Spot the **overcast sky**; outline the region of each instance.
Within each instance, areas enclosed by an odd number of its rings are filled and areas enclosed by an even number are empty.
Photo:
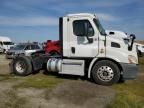
[[[101,22],[105,29],[116,30],[118,30],[126,32],[130,34],[132,33],[136,35],[139,40],[144,38],[144,0],[0,0],[0,36],[6,36],[11,37],[13,41],[17,42],[28,41],[41,41],[39,42],[45,41],[48,39],[54,39],[54,40],[58,39],[58,18],[59,16],[63,16],[69,13],[95,13],[99,18]]]

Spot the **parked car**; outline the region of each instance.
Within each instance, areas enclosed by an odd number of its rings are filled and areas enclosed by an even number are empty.
[[[22,55],[29,56],[33,53],[37,51],[41,50],[41,48],[38,44],[34,43],[21,43],[23,44],[19,44],[13,47],[6,52],[6,58],[12,58],[18,55]]]
[[[142,44],[136,43],[138,56],[141,57],[144,55],[144,45]]]

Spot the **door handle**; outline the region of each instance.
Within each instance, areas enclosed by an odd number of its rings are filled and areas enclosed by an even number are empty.
[[[71,47],[71,52],[74,53],[75,53],[75,47]]]

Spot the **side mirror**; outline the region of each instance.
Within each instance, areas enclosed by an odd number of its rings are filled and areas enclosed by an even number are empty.
[[[89,28],[89,23],[84,23],[85,33],[84,33],[89,43],[93,43],[93,38],[89,38],[89,36],[93,36],[94,34],[94,30],[91,28]]]
[[[130,43],[128,47],[128,50],[131,51],[133,46],[134,41],[136,38],[134,34],[131,34],[130,37]]]
[[[133,33],[132,35],[131,33],[130,38],[134,40],[135,38],[136,40],[136,37]]]

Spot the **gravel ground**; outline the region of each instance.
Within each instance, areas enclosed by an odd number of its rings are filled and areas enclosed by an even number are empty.
[[[24,79],[24,78],[17,80],[12,80],[12,78],[13,78],[9,72],[8,63],[9,65],[10,60],[6,60],[4,56],[5,55],[0,55],[0,108],[89,108],[105,108],[105,107],[112,99],[115,95],[115,91],[112,89],[108,87],[97,85],[93,83],[88,81],[78,80],[67,80],[63,83],[60,84],[54,88],[55,89],[50,90],[46,88],[40,89],[29,87],[31,88],[16,88],[15,85],[17,85],[21,83]]]
[[[6,59],[4,54],[0,54],[0,65],[7,65],[9,63],[10,59]]]

